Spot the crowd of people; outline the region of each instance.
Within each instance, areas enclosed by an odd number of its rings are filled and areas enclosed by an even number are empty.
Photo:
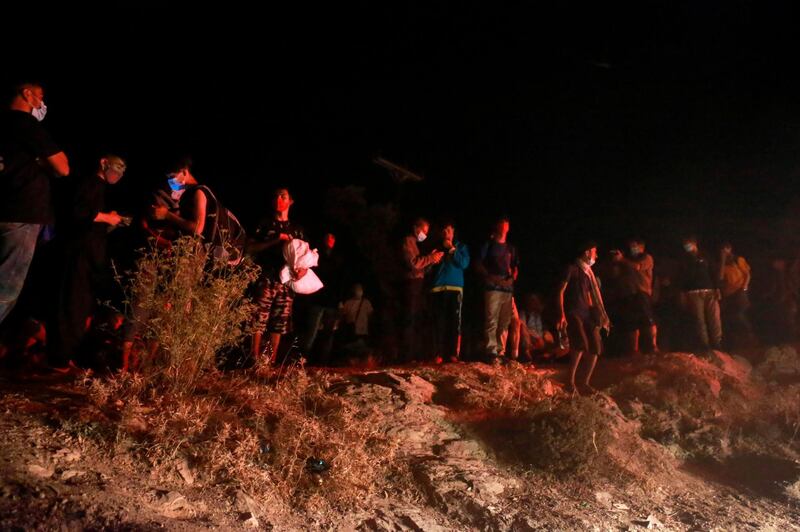
[[[311,244],[320,251],[315,271],[324,288],[308,295],[298,295],[280,273],[286,266],[285,245],[310,238],[289,215],[295,200],[289,188],[278,185],[270,198],[270,211],[260,223],[242,232],[234,249],[260,266],[260,275],[249,293],[258,310],[252,317],[254,330],[245,347],[252,361],[274,363],[287,348],[282,339],[291,334],[295,348],[320,365],[337,364],[381,351],[372,331],[376,315],[390,316],[395,326],[381,331],[397,348],[380,354],[388,363],[482,361],[487,362],[569,360],[571,387],[590,387],[592,373],[606,343],[624,354],[658,353],[664,329],[674,348],[685,337],[696,351],[751,345],[757,336],[749,317],[751,268],[727,241],[713,259],[701,252],[697,237],[685,236],[680,258],[658,269],[642,238],[629,238],[625,250],[611,249],[598,264],[598,246],[589,240],[576,247],[552,293],[519,293],[516,287],[522,268],[518,250],[509,240],[511,222],[507,216],[494,220],[488,238],[472,248],[460,240],[455,220],[438,220],[434,227],[423,216],[414,220],[395,247],[397,265],[391,299],[375,304],[337,246],[337,234],[328,230]],[[213,245],[219,239],[220,223],[239,228],[238,220],[193,173],[191,158],[178,157],[163,166],[164,179],[139,219],[119,215],[107,202],[106,191],[124,177],[127,162],[113,153],[100,156],[91,172],[71,171],[68,158],[41,124],[46,112],[42,85],[30,82],[15,85],[9,106],[0,119],[0,323],[6,328],[1,356],[46,345],[46,365],[63,372],[84,364],[80,354],[102,318],[98,300],[106,297],[111,268],[107,248],[114,228],[132,224],[155,245],[169,246],[177,237],[189,235]],[[789,265],[776,259],[770,272],[769,305],[762,314],[786,320],[792,330],[796,306]],[[130,372],[140,330],[116,314],[101,320],[119,332],[119,357],[106,363]],[[27,285],[39,285],[48,310],[39,322],[20,315],[12,328],[7,320],[27,279]],[[30,266],[36,249],[45,241],[51,248],[50,260],[58,264],[54,278],[38,280]],[[465,290],[482,308],[478,323],[465,324]],[[307,268],[290,268],[291,281],[299,281],[309,273]],[[464,327],[480,332],[465,346]],[[586,365],[577,383],[581,361]]]

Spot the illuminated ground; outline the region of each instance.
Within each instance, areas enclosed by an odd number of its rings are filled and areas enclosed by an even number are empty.
[[[345,460],[361,456],[341,450],[324,473],[302,471],[297,481],[303,501],[287,499],[235,474],[221,477],[208,463],[213,452],[192,434],[210,434],[211,427],[249,423],[257,411],[223,400],[212,417],[228,420],[221,424],[204,419],[197,430],[187,427],[185,440],[170,440],[157,464],[151,460],[157,424],[175,421],[145,403],[129,408],[111,394],[99,399],[91,384],[44,376],[3,375],[0,395],[2,482],[0,489],[0,528],[81,530],[85,528],[194,530],[212,529],[505,530],[600,529],[738,530],[791,529],[800,521],[800,442],[800,359],[792,348],[750,353],[753,363],[721,353],[702,358],[686,354],[601,362],[597,381],[603,393],[571,403],[561,392],[562,366],[532,370],[522,366],[496,367],[478,364],[340,371],[327,379],[320,394],[353,408],[352,424],[369,410],[367,433],[381,439],[384,456],[363,457],[366,468],[356,475]],[[264,453],[275,452],[289,438],[275,431]],[[241,463],[269,470],[271,462],[245,456]],[[251,377],[237,374],[240,389]],[[298,442],[315,438],[312,427]],[[318,416],[319,401],[309,415]],[[252,386],[267,386],[253,377]]]

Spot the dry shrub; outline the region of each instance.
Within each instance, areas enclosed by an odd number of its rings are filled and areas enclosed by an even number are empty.
[[[176,393],[191,393],[196,383],[204,373],[215,368],[216,355],[226,349],[237,345],[248,332],[247,326],[254,311],[254,305],[246,296],[247,287],[257,278],[259,268],[246,260],[235,267],[209,259],[209,247],[192,237],[181,237],[167,250],[153,246],[137,261],[137,269],[127,284],[127,316],[142,332],[143,340],[157,342],[159,349],[156,359],[142,365],[149,384]]]
[[[429,374],[423,371],[419,373],[436,384],[439,392],[446,391],[448,396],[439,399],[443,404],[447,404],[459,414],[468,414],[475,411],[498,412],[504,415],[522,412],[526,410],[530,404],[538,402],[557,394],[557,388],[548,376],[539,372],[530,371],[525,365],[512,363],[507,366],[496,367],[477,364],[467,370],[445,366],[431,370]],[[448,379],[444,380],[441,375],[451,373]]]
[[[117,437],[117,441],[137,440],[136,447],[147,466],[165,481],[180,481],[175,466],[185,460],[203,485],[229,485],[243,490],[273,512],[284,511],[287,515],[298,509],[307,509],[313,502],[315,510],[353,508],[370,495],[393,464],[396,445],[378,428],[385,425],[380,411],[373,405],[360,405],[347,397],[329,391],[328,375],[309,372],[297,365],[274,375],[266,382],[251,373],[230,376],[208,375],[196,383],[194,395],[166,393],[151,395],[140,403],[128,394],[135,386],[134,381],[93,386],[95,401],[106,400],[106,406],[115,404],[120,396],[130,402],[130,408],[123,407],[119,431],[128,431],[127,437]],[[306,466],[309,458],[323,459],[331,466],[326,472],[313,472]]]
[[[544,402],[536,407],[529,426],[530,437],[529,456],[531,463],[542,469],[554,473],[572,473],[583,474],[607,460],[607,449],[612,439],[610,415],[592,398],[580,397],[556,402]]]
[[[721,460],[739,452],[775,452],[787,443],[795,444],[800,426],[800,385],[780,385],[765,382],[760,378],[772,372],[776,366],[785,367],[786,350],[773,350],[762,366],[751,374],[745,371],[747,365],[727,355],[716,355],[712,361],[685,354],[670,354],[653,360],[652,364],[620,382],[611,392],[614,398],[619,401],[628,416],[641,422],[641,435],[672,447],[676,454],[683,458],[707,458]]]

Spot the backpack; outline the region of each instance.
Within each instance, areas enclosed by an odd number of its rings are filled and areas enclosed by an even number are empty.
[[[199,185],[195,187],[204,193],[209,201],[206,218],[208,226],[203,231],[206,241],[211,244],[212,257],[216,260],[226,261],[228,265],[234,266],[239,264],[244,259],[244,250],[246,242],[246,233],[243,227],[234,214],[220,203],[208,187],[204,185]]]

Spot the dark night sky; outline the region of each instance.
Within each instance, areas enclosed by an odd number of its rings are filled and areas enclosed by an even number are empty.
[[[35,23],[4,33],[13,56],[4,69],[11,74],[21,63],[46,83],[49,114],[45,123],[76,162],[110,149],[130,158],[124,193],[128,199],[158,176],[158,154],[181,149],[195,155],[198,176],[211,185],[232,209],[247,219],[263,213],[267,194],[277,183],[289,183],[298,198],[296,217],[310,221],[330,184],[360,183],[379,199],[392,195],[388,175],[369,162],[377,153],[426,175],[426,183],[409,194],[411,210],[433,216],[451,214],[472,238],[480,238],[492,216],[503,211],[512,215],[512,235],[531,261],[541,266],[578,237],[591,236],[610,246],[631,233],[641,233],[663,249],[677,248],[679,232],[696,231],[711,242],[725,235],[752,249],[763,244],[755,218],[787,215],[793,203],[800,127],[796,73],[798,51],[794,11],[787,5],[730,1],[700,3],[646,2],[611,8],[563,1],[560,7],[504,7],[495,3],[410,4],[394,9],[375,2],[319,9],[310,4],[284,11],[266,5],[259,14],[227,2],[187,11],[129,3],[106,9],[97,23],[77,13],[42,13]]]

